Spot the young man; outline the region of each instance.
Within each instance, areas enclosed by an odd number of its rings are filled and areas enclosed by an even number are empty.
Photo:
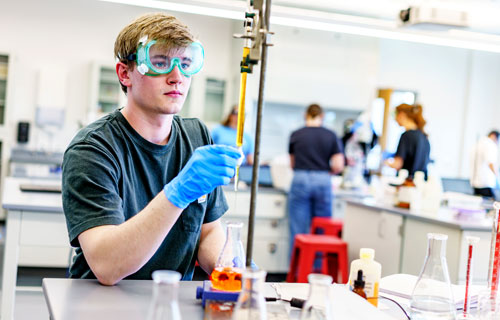
[[[498,179],[498,145],[500,133],[497,131],[493,130],[486,136],[481,137],[475,146],[471,163],[472,167],[471,183],[474,190],[474,194],[476,195],[494,199],[495,197],[494,189],[496,188]]]
[[[240,155],[234,147],[213,145],[207,128],[197,119],[183,119],[173,115],[181,110],[190,86],[192,76],[201,69],[203,62],[203,47],[193,37],[185,25],[174,17],[161,13],[143,15],[123,29],[115,41],[116,73],[128,99],[125,107],[110,114],[82,129],[72,141],[65,153],[63,165],[63,204],[71,244],[76,248],[76,256],[70,269],[71,277],[82,278],[97,278],[101,284],[112,285],[123,279],[150,279],[153,270],[167,269],[179,271],[185,279],[191,280],[196,259],[207,273],[211,273],[225,239],[219,219],[228,208],[220,186],[229,183]]]

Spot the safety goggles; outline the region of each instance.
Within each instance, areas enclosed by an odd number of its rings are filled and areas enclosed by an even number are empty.
[[[135,54],[130,55],[127,59],[132,61],[136,61],[138,70],[142,75],[155,76],[170,73],[176,65],[181,73],[188,77],[199,72],[202,69],[204,60],[204,49],[200,42],[194,42],[186,47],[179,47],[173,48],[153,40],[147,42],[147,36],[140,39],[137,51]]]

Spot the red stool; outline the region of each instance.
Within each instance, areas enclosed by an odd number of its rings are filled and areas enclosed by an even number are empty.
[[[323,234],[328,235],[336,236],[341,239],[342,228],[343,226],[343,219],[333,219],[329,217],[314,217],[312,220],[311,229],[310,234],[317,234],[319,229],[323,229]]]
[[[347,243],[335,236],[325,235],[297,234],[295,238],[289,272],[287,276],[287,282],[307,282],[307,276],[312,270],[316,256],[316,253],[321,252],[327,261],[326,268],[323,268],[322,272],[332,275],[335,282],[342,283],[347,283],[348,279],[348,268]],[[341,275],[342,281],[338,281],[339,270]]]

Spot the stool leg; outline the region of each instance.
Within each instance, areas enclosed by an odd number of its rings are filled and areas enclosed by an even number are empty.
[[[298,263],[298,269],[297,282],[302,283],[306,283],[308,282],[307,277],[310,272],[311,274],[311,270],[313,266],[315,257],[316,256],[316,252],[310,248],[306,249],[301,252],[301,256]]]
[[[328,253],[326,256],[326,273],[324,274],[328,274],[331,275],[334,281],[334,282],[338,283],[339,264],[339,260],[337,254],[335,253]]]
[[[296,278],[297,271],[297,267],[300,255],[300,247],[296,246],[294,242],[294,246],[290,263],[289,271],[287,275],[286,281],[289,282],[295,282]]]
[[[347,243],[345,243],[342,250],[339,251],[338,256],[338,266],[341,272],[342,278],[342,283],[347,283],[348,281],[348,259],[347,254],[348,250]]]

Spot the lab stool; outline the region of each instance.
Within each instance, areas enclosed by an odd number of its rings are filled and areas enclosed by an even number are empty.
[[[314,217],[312,220],[311,229],[310,234],[319,234],[318,230],[323,230],[322,234],[334,236],[341,238],[342,231],[343,225],[343,219],[333,219],[330,217]]]
[[[307,282],[307,276],[312,271],[314,263],[316,257],[316,253],[321,253],[324,258],[321,272],[325,274],[330,274],[336,283],[347,283],[348,279],[348,268],[347,243],[335,236],[328,235],[298,234],[295,238],[290,267],[287,277],[287,282]],[[338,276],[339,272],[343,281],[339,281]]]

